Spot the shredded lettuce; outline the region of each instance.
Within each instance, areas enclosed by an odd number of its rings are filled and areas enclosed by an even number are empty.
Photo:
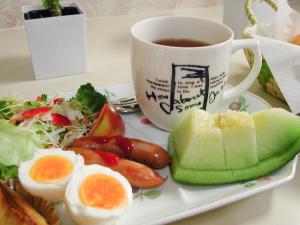
[[[14,124],[16,128],[23,131],[20,133],[10,133],[6,130],[7,126],[0,127],[0,143],[5,143],[6,147],[0,147],[0,164],[4,156],[6,162],[10,161],[14,164],[18,165],[20,152],[13,150],[19,146],[29,145],[23,152],[26,157],[28,154],[27,150],[33,147],[32,140],[36,140],[39,146],[46,148],[50,146],[55,147],[65,147],[69,145],[78,137],[85,135],[89,130],[106,100],[106,96],[96,91],[96,89],[89,83],[86,84],[81,85],[72,99],[62,99],[58,104],[55,100],[60,98],[62,96],[48,96],[44,94],[37,96],[35,100],[30,100],[17,95],[9,95],[0,99],[0,119],[7,120]],[[47,106],[51,107],[50,111],[41,115],[36,115],[29,118],[21,117],[24,111],[40,107]],[[72,122],[71,125],[65,126],[61,126],[53,124],[51,113],[57,113],[66,117]],[[10,141],[12,136],[15,136],[15,142]],[[32,137],[30,138],[23,138],[27,135]],[[31,140],[26,144],[25,140]]]
[[[32,158],[34,151],[39,148],[46,148],[50,146],[57,147],[65,147],[71,145],[75,139],[86,134],[90,128],[106,100],[106,96],[100,93],[88,82],[80,87],[73,98],[56,103],[55,96],[48,96],[45,94],[40,95],[34,100],[29,100],[14,94],[0,98],[0,180],[5,180],[17,177],[18,170],[18,166],[21,162]],[[43,106],[48,106],[52,107],[50,111],[42,115],[26,118],[22,118],[22,113],[27,110]],[[58,113],[67,117],[73,124],[66,126],[58,126],[52,123],[51,113]]]

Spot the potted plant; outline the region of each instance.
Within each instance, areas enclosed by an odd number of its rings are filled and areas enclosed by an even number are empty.
[[[59,2],[59,0],[43,0],[43,6],[37,6],[27,5],[22,7],[22,11],[24,16],[24,23],[32,59],[33,68],[36,79],[44,79],[66,75],[86,72],[86,22],[84,13],[77,3],[73,2]]]

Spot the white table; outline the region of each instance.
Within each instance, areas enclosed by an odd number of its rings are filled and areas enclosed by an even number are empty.
[[[38,81],[34,80],[29,52],[26,39],[25,33],[23,28],[10,29],[0,31],[0,97],[9,91],[16,91],[21,94],[28,97],[33,97],[41,93],[55,93],[58,91],[71,91],[79,87],[79,85],[90,81],[95,86],[101,86],[127,82],[131,81],[130,66],[129,31],[129,27],[135,22],[145,17],[141,15],[139,16],[130,16],[107,17],[103,19],[87,20],[88,63],[89,69],[88,73],[52,79]],[[299,166],[294,180],[289,183],[274,189],[218,209],[186,219],[172,223],[174,225],[193,225],[197,224],[214,225],[224,224],[233,225],[293,225],[300,224],[300,170]],[[231,77],[229,79],[229,84],[235,84],[242,80],[249,68],[242,51],[232,57],[232,62],[230,68]],[[220,21],[222,17],[222,9],[212,9],[209,8],[201,10],[197,9],[177,12],[182,15],[192,15],[204,17]],[[273,107],[279,107],[288,108],[285,103],[271,96],[263,91],[257,82],[250,87],[250,91],[260,96],[270,103]]]

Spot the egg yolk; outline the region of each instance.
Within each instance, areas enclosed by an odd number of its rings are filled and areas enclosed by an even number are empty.
[[[32,179],[38,182],[44,183],[56,181],[70,174],[73,169],[73,165],[71,161],[68,159],[64,157],[60,156],[46,156],[40,158],[35,162],[30,171],[30,175]]]
[[[112,209],[121,206],[126,200],[126,193],[124,188],[120,182],[116,179],[110,176],[103,174],[94,174],[96,175],[91,175],[85,178],[82,183],[79,190],[79,196],[83,204],[87,206],[102,208],[107,209]]]

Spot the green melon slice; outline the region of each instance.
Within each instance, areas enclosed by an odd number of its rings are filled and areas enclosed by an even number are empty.
[[[262,160],[272,156],[286,151],[300,136],[300,118],[290,113],[285,110],[278,108],[273,108],[271,109],[263,110],[252,114],[255,122],[256,128],[257,139],[258,147],[258,159]]]
[[[268,109],[253,114],[255,125],[253,125],[253,121],[247,116],[241,118],[236,118],[232,116],[223,121],[219,118],[221,115],[215,116],[215,124],[204,122],[208,129],[218,129],[218,126],[222,128],[223,146],[226,152],[219,155],[215,154],[217,158],[216,162],[221,162],[220,155],[225,158],[225,169],[216,165],[211,165],[207,166],[206,160],[214,161],[213,157],[209,153],[209,143],[202,148],[205,137],[201,137],[201,142],[192,139],[196,137],[192,132],[201,130],[197,135],[208,135],[208,142],[213,140],[210,133],[195,127],[197,123],[204,123],[195,118],[199,113],[194,112],[189,119],[179,125],[180,127],[175,129],[169,136],[169,141],[168,150],[172,158],[171,169],[172,176],[175,181],[183,183],[197,185],[201,184],[203,185],[222,184],[249,180],[264,176],[273,171],[283,166],[295,156],[300,150],[300,118],[282,109]],[[200,148],[202,157],[197,160],[192,159],[190,164],[194,165],[190,166],[187,159],[182,165],[182,157],[186,155],[185,150],[190,155],[188,159],[198,152]],[[240,125],[234,130],[226,130],[224,133],[224,128],[233,127],[229,124],[234,124],[234,121]],[[242,152],[235,148],[239,146],[244,149],[246,157],[243,156]],[[256,135],[256,147],[254,142],[253,131],[254,126]],[[250,143],[251,148],[245,147],[245,142]],[[198,163],[206,166],[198,167],[195,166]],[[243,118],[246,125],[243,129]],[[244,162],[239,164],[239,158]],[[205,118],[210,118],[208,113]],[[251,160],[245,162],[245,158]],[[211,157],[203,157],[206,155]],[[235,120],[230,122],[231,119]]]
[[[178,158],[175,152],[176,150],[172,133],[169,137],[168,153],[169,152],[172,158],[171,168],[170,166],[172,178],[177,182],[185,184],[196,185],[210,185],[225,184],[245,181],[255,179],[266,175],[283,166],[293,158],[300,150],[300,138],[282,154],[275,157],[268,158],[261,161],[257,164],[253,166],[247,168],[234,170],[197,170],[187,169],[180,166],[178,162]]]
[[[225,158],[224,154],[223,141],[221,129],[217,128],[215,124],[213,116],[207,112],[193,107],[187,115],[179,124],[173,132],[177,152],[179,160],[179,164],[184,168],[191,169],[225,169]]]
[[[249,167],[258,163],[257,150],[256,141],[255,126],[253,118],[249,114],[245,112],[231,111],[227,111],[227,112],[219,114],[215,117],[218,122],[217,122],[222,131],[225,154],[226,169],[240,169]]]

